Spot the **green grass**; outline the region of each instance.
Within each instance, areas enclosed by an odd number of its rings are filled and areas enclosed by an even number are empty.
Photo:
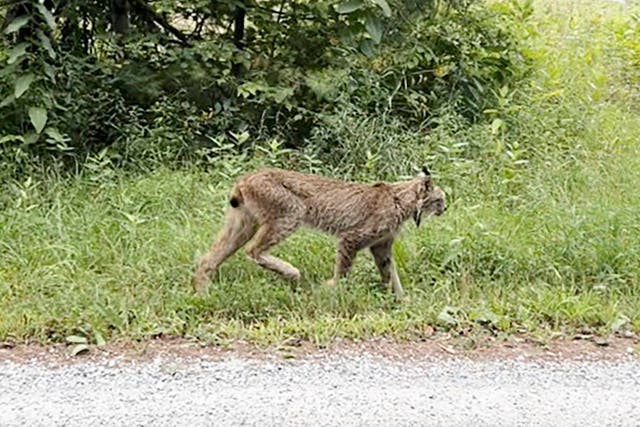
[[[418,155],[429,158],[437,171],[437,179],[450,195],[450,206],[445,216],[429,220],[420,230],[408,223],[394,249],[401,277],[410,301],[399,305],[376,287],[377,273],[366,252],[359,255],[352,275],[335,290],[321,284],[331,275],[334,256],[333,239],[308,230],[299,232],[276,249],[276,253],[300,268],[304,279],[295,286],[263,271],[239,253],[223,265],[207,296],[195,296],[189,286],[194,264],[220,226],[231,175],[262,161],[235,164],[233,158],[207,172],[197,167],[175,170],[160,168],[148,174],[123,173],[106,164],[89,168],[74,178],[34,176],[4,183],[0,198],[0,339],[59,341],[74,333],[93,339],[97,333],[109,339],[142,339],[160,334],[193,337],[212,343],[242,338],[260,343],[277,343],[296,336],[322,345],[339,337],[355,339],[384,335],[407,340],[421,337],[430,325],[458,330],[489,327],[499,331],[537,334],[591,327],[604,335],[622,326],[640,332],[640,176],[640,118],[634,109],[639,79],[628,58],[640,59],[637,25],[622,9],[579,3],[539,2],[535,19],[537,31],[527,44],[536,69],[528,87],[508,89],[513,96],[497,114],[504,122],[499,128],[484,123],[453,133],[443,126],[425,141],[384,153],[372,163],[370,174],[386,155],[404,157],[408,166]]]

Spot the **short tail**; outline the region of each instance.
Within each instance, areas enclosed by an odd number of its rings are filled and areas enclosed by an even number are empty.
[[[238,208],[243,202],[243,198],[242,194],[238,188],[234,187],[231,193],[229,201],[231,207],[234,208]]]

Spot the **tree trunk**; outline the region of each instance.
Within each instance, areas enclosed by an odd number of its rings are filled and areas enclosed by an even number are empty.
[[[233,40],[236,47],[241,50],[244,48],[245,22],[246,10],[243,5],[237,5],[234,12],[234,29]],[[242,69],[242,63],[234,63],[232,66],[232,74],[237,77],[241,75]]]
[[[114,32],[118,34],[128,34],[130,26],[129,14],[130,6],[128,0],[111,0],[111,4],[112,26]]]
[[[234,43],[238,49],[243,49],[244,45],[245,22],[246,10],[243,6],[237,5],[235,9],[234,16]]]

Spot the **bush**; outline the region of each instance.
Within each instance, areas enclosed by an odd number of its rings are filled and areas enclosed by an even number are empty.
[[[312,19],[276,19],[259,8],[249,11],[255,20],[242,44],[213,32],[201,32],[201,37],[189,40],[189,45],[174,46],[163,33],[145,30],[139,22],[127,37],[114,37],[104,31],[108,24],[95,13],[103,6],[94,2],[76,5],[95,21],[89,36],[79,29],[78,8],[59,11],[69,15],[62,31],[57,33],[49,11],[38,3],[27,2],[30,19],[5,39],[0,55],[18,60],[0,76],[0,89],[11,93],[27,64],[38,64],[32,73],[34,80],[24,96],[7,103],[3,110],[6,118],[0,126],[4,140],[1,156],[8,162],[41,161],[82,164],[86,157],[107,149],[110,158],[122,163],[143,163],[149,159],[173,164],[198,158],[202,149],[214,149],[221,139],[241,149],[275,140],[284,147],[324,152],[335,148],[328,138],[340,135],[345,129],[340,120],[357,120],[374,127],[392,122],[394,127],[416,130],[437,126],[442,116],[457,116],[473,122],[483,118],[483,110],[495,106],[499,89],[522,78],[527,69],[516,32],[523,24],[522,18],[475,1],[459,2],[437,2],[415,7],[397,5],[395,12],[356,1],[351,7],[330,8],[300,3],[301,11],[287,11],[288,16],[316,16]],[[39,105],[46,116],[47,129],[33,129],[28,110]],[[166,11],[214,19],[206,9],[187,10],[169,1]],[[381,138],[363,141],[351,155],[367,153],[367,146]],[[370,146],[373,158],[385,148]],[[406,143],[390,138],[386,146]],[[222,18],[232,13],[227,6],[221,10]],[[339,148],[328,160],[341,158]],[[23,29],[39,37],[23,36]]]

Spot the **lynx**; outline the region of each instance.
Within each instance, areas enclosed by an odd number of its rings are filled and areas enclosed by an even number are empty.
[[[411,217],[419,227],[422,215],[441,215],[445,210],[445,193],[433,183],[427,168],[415,178],[406,182],[368,184],[342,181],[320,176],[279,169],[262,169],[240,178],[235,184],[230,194],[225,226],[211,248],[200,260],[196,269],[193,282],[197,292],[202,292],[210,275],[216,271],[222,262],[254,238],[246,249],[247,256],[261,266],[287,278],[296,280],[300,278],[299,270],[287,262],[268,254],[269,250],[289,236],[302,225],[307,225],[338,237],[337,256],[333,276],[326,284],[334,286],[349,272],[357,252],[368,247],[382,277],[383,285],[391,286],[396,297],[401,298],[403,290],[392,259],[392,245],[401,225]]]

